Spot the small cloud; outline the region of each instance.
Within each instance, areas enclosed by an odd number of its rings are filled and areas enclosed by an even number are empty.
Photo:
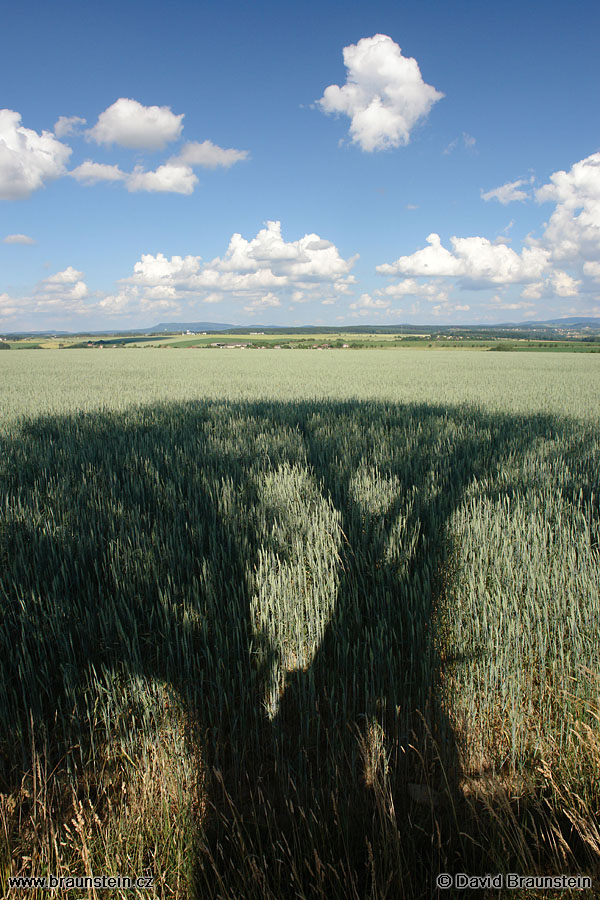
[[[408,296],[420,296],[430,302],[445,302],[449,299],[446,287],[439,282],[429,282],[419,283],[413,278],[408,278],[396,284],[389,285],[382,291],[375,292],[380,295],[390,296],[396,299]]]
[[[533,303],[525,302],[520,303],[518,302],[511,303],[506,303],[498,304],[498,308],[500,309],[516,311],[517,310],[524,310],[531,309],[534,305]]]
[[[586,261],[583,266],[583,270],[584,274],[596,280],[600,280],[600,261]]]
[[[146,313],[171,312],[180,312],[181,308],[180,304],[166,299],[160,300],[151,300],[144,298],[140,302],[140,310]]]
[[[41,311],[62,310],[60,311],[80,312],[85,310],[80,302],[88,296],[89,292],[86,284],[83,280],[84,274],[69,265],[67,268],[52,275],[43,280],[36,288],[32,299],[35,303],[35,309]]]
[[[44,280],[44,284],[49,285],[57,284],[58,285],[75,283],[84,277],[82,272],[75,270],[73,266],[66,267],[66,269],[52,275]]]
[[[272,293],[270,292],[263,296],[263,297],[252,300],[249,304],[243,307],[246,312],[254,313],[262,310],[281,306],[281,301]]]
[[[54,126],[54,133],[58,138],[62,138],[77,135],[81,130],[79,126],[86,125],[87,119],[76,116],[66,117],[61,115]]]
[[[453,150],[457,147],[458,143],[458,138],[455,138],[446,146],[442,152],[444,155],[448,155],[453,152]]]
[[[156,299],[163,300],[169,300],[177,298],[177,293],[175,287],[168,285],[156,285],[156,286],[144,289],[146,297],[156,301]]]
[[[511,220],[498,236],[495,238],[494,243],[495,245],[502,244],[507,245],[511,243],[511,238],[507,237],[509,232],[515,224],[515,220],[511,218]]]
[[[350,134],[352,141],[367,152],[408,145],[411,132],[420,120],[426,118],[434,104],[445,96],[423,80],[417,60],[402,56],[401,48],[388,35],[376,34],[344,48],[343,57],[347,72],[346,84],[341,87],[334,84],[327,87],[317,104],[326,114],[342,113],[350,118]]]
[[[472,136],[465,132],[463,132],[460,138],[458,137],[451,141],[442,152],[444,155],[448,155],[454,151],[462,140],[463,145],[466,150],[473,150],[477,140]]]
[[[550,283],[554,293],[560,297],[573,297],[578,295],[578,287],[582,281],[576,280],[563,271],[555,270],[550,280]]]
[[[486,192],[481,191],[481,198],[485,201],[496,200],[502,204],[506,205],[512,202],[523,201],[527,199],[529,195],[526,191],[520,190],[520,187],[528,183],[525,179],[521,179],[503,185]]]
[[[405,208],[407,209],[405,210],[412,211],[416,210],[419,208],[418,205],[412,204],[407,204]]]
[[[97,307],[99,311],[114,316],[132,317],[134,315],[142,313],[147,314],[172,313],[178,314],[181,310],[180,304],[168,298],[152,298],[146,290],[146,296],[140,298],[137,287],[125,287],[116,294],[106,296],[98,302]]]
[[[22,234],[10,234],[3,238],[3,243],[10,244],[35,245],[36,241],[32,238],[26,235]]]
[[[358,301],[350,304],[350,309],[362,311],[363,310],[369,311],[370,310],[381,310],[389,308],[391,305],[391,301],[382,299],[374,299],[367,293],[363,293],[360,297]]]
[[[227,168],[246,157],[248,152],[221,148],[206,140],[203,144],[189,143],[184,146],[180,154],[169,159],[155,170],[145,171],[142,166],[137,166],[132,173],[123,172],[117,165],[102,164],[87,160],[68,174],[81,183],[91,185],[101,182],[125,182],[128,192],[167,192],[188,195],[192,193],[199,181],[191,166],[200,165],[209,168],[220,166]]]
[[[87,159],[86,161],[68,173],[79,182],[86,185],[92,185],[103,181],[108,182],[122,181],[128,176],[116,165],[100,164]]]
[[[168,106],[144,106],[136,100],[127,98],[120,98],[101,113],[95,126],[86,132],[86,138],[100,144],[110,145],[114,143],[130,149],[141,149],[154,150],[163,149],[167,144],[179,138],[183,128],[182,120],[185,114],[174,114]]]
[[[153,192],[170,192],[188,195],[192,194],[195,187],[198,183],[198,179],[189,166],[182,164],[176,164],[172,162],[168,162],[158,167],[155,171],[144,171],[141,166],[136,167],[127,180],[127,191],[132,192],[144,191]]]
[[[541,299],[544,291],[544,282],[540,281],[527,285],[521,292],[521,297],[528,299],[534,299],[536,300]]]
[[[171,163],[181,163],[188,166],[199,166],[210,169],[221,167],[228,168],[240,161],[247,159],[249,155],[247,150],[239,150],[231,148],[227,149],[222,148],[208,140],[201,142],[189,142],[185,144],[179,154],[171,159]]]
[[[522,302],[508,302],[499,294],[495,294],[487,304],[489,308],[494,308],[506,310],[525,310],[533,308],[536,305],[525,298]],[[521,293],[521,297],[526,298],[532,298],[539,299],[539,295],[534,295],[533,291],[527,292],[527,289]]]

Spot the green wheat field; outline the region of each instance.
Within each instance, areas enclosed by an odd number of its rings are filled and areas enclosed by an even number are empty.
[[[3,897],[11,875],[152,875],[153,891],[92,891],[85,896],[244,900],[385,900],[435,897],[437,873],[589,874],[600,887],[600,359],[586,354],[350,351],[343,353],[158,352],[139,349],[0,354],[0,874]],[[28,898],[53,896],[31,889]]]

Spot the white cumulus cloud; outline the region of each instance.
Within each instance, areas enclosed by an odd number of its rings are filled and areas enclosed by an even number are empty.
[[[71,287],[68,293],[69,297],[73,299],[82,299],[88,295],[88,291],[87,286],[84,281],[78,281]]]
[[[134,286],[124,286],[117,293],[90,297],[86,284],[78,277],[83,275],[71,266],[41,281],[30,296],[13,298],[6,294],[0,294],[0,320],[29,322],[28,327],[43,320],[52,328],[61,327],[61,323],[76,318],[93,315],[130,318],[143,315],[181,314],[181,305],[174,300],[164,297],[151,296],[151,292]]]
[[[35,291],[34,296],[38,304],[62,304],[66,301],[76,301],[81,300],[88,296],[88,289],[83,277],[83,273],[76,271],[72,266],[44,280]]]
[[[55,285],[72,284],[83,278],[83,273],[75,269],[71,265],[65,269],[54,274],[45,279],[43,283],[46,285]]]
[[[207,141],[202,144],[189,143],[184,146],[180,154],[172,157],[154,170],[145,170],[142,166],[138,166],[130,173],[123,172],[117,165],[102,164],[87,160],[68,174],[85,185],[91,185],[101,182],[124,182],[129,192],[148,192],[177,193],[187,195],[192,194],[199,181],[192,168],[193,165],[201,165],[208,168],[214,168],[218,166],[229,167],[238,161],[246,158],[247,151],[225,150]]]
[[[76,116],[66,117],[61,115],[54,126],[54,133],[58,138],[62,138],[78,134],[81,126],[86,125],[87,119]]]
[[[417,60],[402,55],[401,48],[389,36],[378,34],[343,48],[344,63],[348,71],[345,86],[329,85],[317,103],[325,113],[343,113],[351,119],[350,132],[352,141],[368,152],[405,145],[409,142],[411,132],[417,123],[428,115],[433,105],[445,95],[423,81]]]
[[[9,244],[32,245],[36,244],[36,241],[31,237],[24,234],[11,234],[3,237],[3,243]]]
[[[600,153],[596,153],[574,164],[569,171],[559,171],[552,174],[549,182],[538,189],[535,196],[538,202],[552,202],[556,204],[543,235],[542,242],[551,249],[553,260],[558,261],[597,261],[600,255]]]
[[[520,299],[509,297],[491,301],[503,309],[530,309],[540,300],[562,300],[578,298],[588,305],[597,296],[597,283],[600,279],[600,153],[595,153],[575,163],[570,169],[554,172],[548,182],[533,193],[539,203],[549,202],[555,205],[548,220],[543,224],[541,236],[527,235],[519,251],[508,246],[506,234],[513,225],[513,220],[493,242],[481,236],[451,237],[449,247],[443,246],[439,234],[433,233],[427,237],[425,246],[408,255],[401,256],[394,262],[377,266],[377,272],[388,276],[403,275],[405,279],[375,293],[381,296],[400,297],[412,293],[427,299],[435,299],[435,289],[444,290],[437,281],[428,281],[428,289],[416,279],[447,278],[457,280],[461,288],[470,290],[521,285]],[[534,178],[530,177],[507,183],[481,195],[486,200],[495,199],[502,203],[524,199],[530,195]]]
[[[167,144],[179,138],[182,131],[184,114],[174,114],[168,106],[144,106],[136,100],[127,98],[120,98],[101,113],[95,126],[86,132],[87,138],[99,144],[117,144],[126,148],[154,150],[163,149]]]
[[[63,270],[50,275],[38,284],[30,297],[21,298],[21,312],[28,312],[33,315],[50,313],[67,314],[83,314],[90,308],[83,302],[89,295],[88,288],[84,280],[84,273],[70,266]]]
[[[266,309],[280,307],[281,303],[277,296],[270,292],[261,297],[253,300],[247,305],[243,307],[246,312],[254,313]]]
[[[142,313],[147,314],[167,313],[178,314],[182,311],[180,304],[171,299],[164,297],[160,298],[150,296],[148,291],[141,292],[136,286],[126,286],[116,293],[104,296],[96,305],[97,311],[114,316],[131,317]]]
[[[0,296],[0,320],[9,320],[15,317],[20,311],[19,302],[11,297],[6,293],[2,293]]]
[[[395,263],[377,266],[378,273],[390,275],[400,274],[415,276],[447,276],[460,277],[467,286],[510,283],[525,283],[536,280],[549,266],[549,252],[541,247],[525,247],[520,254],[503,244],[495,244],[483,237],[451,238],[452,252],[442,246],[439,234],[433,233],[426,238],[428,246],[410,255],[400,257]]]
[[[24,198],[43,186],[45,182],[58,178],[65,173],[67,162],[72,151],[69,147],[62,143],[50,132],[44,131],[40,134],[21,125],[20,113],[4,108],[0,112],[0,199],[13,200]]]
[[[280,222],[268,222],[253,239],[247,240],[238,233],[233,234],[223,256],[203,263],[201,256],[174,256],[169,258],[162,254],[144,254],[134,267],[134,274],[122,282],[146,288],[174,289],[176,297],[199,296],[208,303],[226,295],[251,301],[261,301],[282,291],[297,299],[322,299],[322,291],[345,293],[350,290],[356,279],[349,273],[357,257],[344,259],[334,244],[313,233],[305,235],[298,240],[287,242],[283,239]]]
[[[589,261],[584,263],[583,268],[584,274],[596,280],[600,280],[600,261]]]
[[[432,232],[426,239],[428,246],[408,256],[402,256],[395,263],[378,265],[376,269],[380,274],[391,275],[402,274],[424,276],[452,276],[460,274],[460,263],[453,254],[441,245],[441,240],[438,234]]]
[[[391,306],[391,301],[382,299],[374,299],[369,293],[363,293],[360,297],[358,301],[350,304],[350,309],[368,312],[374,310],[380,311],[386,309]]]
[[[40,316],[51,316],[56,322],[56,317],[78,315],[84,314],[90,310],[90,304],[82,302],[88,297],[88,288],[83,280],[83,273],[71,266],[50,276],[39,283],[30,295],[16,298],[10,297],[6,294],[0,295],[0,316],[10,319],[28,317],[30,324],[39,321]]]
[[[444,302],[448,300],[447,290],[438,282],[429,282],[421,283],[412,278],[402,280],[398,283],[389,285],[382,291],[376,291],[380,295],[389,296],[396,299],[408,296],[412,296],[421,297],[429,301]]]
[[[521,291],[521,297],[530,300],[538,300],[543,296],[544,290],[544,282],[541,281],[535,282],[528,285]]]
[[[125,280],[142,286],[168,287],[174,287],[187,284],[197,275],[201,267],[201,257],[189,255],[185,257],[174,256],[169,259],[160,252],[155,256],[148,254],[142,254],[141,260],[134,264],[134,277]]]
[[[521,310],[531,310],[535,305],[534,303],[525,301],[521,302],[507,302],[499,297],[493,297],[490,306],[495,309],[510,310],[514,311]],[[524,291],[522,295],[524,295]]]
[[[496,200],[502,204],[506,205],[512,202],[523,201],[527,199],[529,195],[526,191],[521,190],[522,186],[528,183],[525,179],[520,179],[513,182],[508,182],[501,186],[486,192],[481,191],[481,196],[484,201]]]
[[[67,173],[66,164],[73,150],[57,138],[76,134],[87,121],[79,116],[60,116],[55,125],[55,134],[45,131],[40,134],[22,127],[20,115],[12,110],[0,110],[0,199],[17,199],[26,197],[46,182],[67,174],[85,186],[106,182],[123,182],[129,192],[165,192],[191,195],[199,181],[192,168],[198,166],[210,169],[227,168],[248,157],[248,151],[220,147],[210,141],[185,143],[179,152],[153,170],[138,164],[131,172],[125,172],[117,166],[86,160]],[[168,106],[145,106],[133,99],[121,98],[100,114],[95,126],[85,132],[86,138],[99,144],[117,144],[132,149],[158,150],[181,136],[184,114],[174,114]]]
[[[550,283],[555,294],[560,297],[573,297],[578,295],[578,288],[581,282],[573,278],[567,273],[563,271],[555,270],[550,280]]]
[[[168,161],[153,171],[146,171],[141,167],[136,167],[127,180],[126,185],[129,192],[147,191],[152,192],[169,192],[187,195],[192,194],[198,182],[198,178],[189,166]]]
[[[240,161],[245,160],[248,156],[248,151],[222,148],[208,140],[201,142],[189,142],[184,144],[179,154],[170,161],[177,161],[188,166],[199,166],[211,169],[222,167],[228,168]]]
[[[92,185],[101,182],[108,182],[123,181],[128,176],[116,165],[100,164],[87,159],[85,162],[69,172],[69,175],[85,185]]]
[[[579,288],[582,283],[581,280],[574,278],[565,271],[554,269],[544,281],[535,282],[528,285],[521,291],[521,297],[525,299],[534,300],[540,299],[543,297],[557,297],[566,298],[579,296]]]

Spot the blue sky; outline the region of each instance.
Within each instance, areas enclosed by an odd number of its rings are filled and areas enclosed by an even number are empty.
[[[505,4],[418,2],[333,3],[145,2],[86,4],[59,1],[15,4],[3,11],[3,48],[0,67],[0,330],[137,328],[163,321],[214,321],[250,324],[492,323],[600,313],[600,84],[597,45],[600,11],[596,2]]]

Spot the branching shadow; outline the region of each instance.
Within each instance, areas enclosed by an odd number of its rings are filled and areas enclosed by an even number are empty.
[[[391,896],[400,896],[402,879],[411,878],[412,896],[431,896],[431,878],[457,853],[455,811],[449,807],[432,821],[431,808],[418,802],[418,788],[451,797],[461,776],[452,726],[439,698],[440,665],[434,624],[444,575],[447,524],[470,490],[493,479],[509,457],[516,472],[535,442],[566,433],[567,425],[553,418],[487,414],[478,409],[378,403],[290,402],[160,404],[128,413],[39,418],[22,425],[16,438],[1,440],[2,514],[0,521],[0,591],[3,607],[0,660],[3,791],[29,767],[32,738],[42,733],[53,764],[75,744],[83,763],[93,755],[94,736],[85,717],[95,673],[102,669],[137,674],[169,684],[183,699],[195,741],[200,736],[211,788],[212,815],[198,849],[198,896],[205,896],[217,872],[220,886],[214,896],[239,896],[243,861],[234,843],[243,834],[246,859],[263,859],[264,896],[290,897],[300,883],[308,897],[334,883],[349,896],[366,897],[376,877],[387,881]],[[340,533],[334,609],[311,662],[288,672],[275,714],[266,714],[265,692],[280,650],[255,624],[256,567],[265,539],[265,524],[258,516],[265,477],[277,478],[282,466],[301,467],[337,517]],[[389,842],[392,829],[413,833],[419,867]],[[292,890],[287,865],[299,855],[306,860]]]

